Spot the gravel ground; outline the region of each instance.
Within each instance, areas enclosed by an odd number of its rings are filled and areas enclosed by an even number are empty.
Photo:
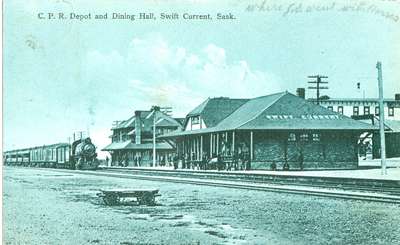
[[[396,205],[285,194],[192,185],[84,175],[31,168],[20,168],[4,167],[3,172],[3,228],[4,244],[119,244],[123,245],[142,244],[386,244],[400,244],[400,207]],[[115,206],[106,206],[96,195],[99,189],[111,189],[113,188],[159,188],[162,196],[157,198],[158,204],[153,207],[129,205]]]

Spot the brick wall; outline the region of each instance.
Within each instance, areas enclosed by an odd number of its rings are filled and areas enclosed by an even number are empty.
[[[275,138],[267,138],[263,139],[255,140],[254,145],[254,160],[257,161],[282,161],[284,160],[285,152],[284,144],[282,144],[283,139]]]
[[[251,168],[256,169],[269,169],[273,162],[276,164],[278,169],[282,169],[285,162],[287,160],[291,169],[300,169],[299,162],[299,152],[303,151],[303,169],[354,169],[358,167],[357,146],[357,137],[355,134],[343,133],[330,133],[321,133],[321,141],[312,141],[311,136],[307,142],[297,141],[287,143],[287,134],[279,133],[274,134],[258,133],[254,133],[254,157]]]

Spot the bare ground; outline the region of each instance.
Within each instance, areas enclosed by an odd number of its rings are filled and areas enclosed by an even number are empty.
[[[285,194],[181,184],[84,175],[64,173],[48,170],[8,167],[3,169],[3,231],[5,244],[121,244],[125,245],[140,244],[386,244],[400,244],[400,207],[396,205]],[[157,199],[158,205],[153,207],[129,205],[113,206],[106,206],[96,195],[99,189],[111,189],[113,188],[159,188],[162,196]]]

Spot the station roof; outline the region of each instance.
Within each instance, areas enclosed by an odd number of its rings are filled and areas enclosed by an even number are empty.
[[[212,127],[216,125],[233,112],[248,101],[248,99],[233,99],[226,97],[220,97],[216,98],[209,98],[202,103],[190,112],[187,117],[200,115],[207,127]]]
[[[124,120],[120,122],[111,129],[119,129],[124,128],[135,127],[135,115],[134,115],[129,118],[130,119]],[[140,111],[140,116],[143,120],[144,119],[152,112],[150,111]]]
[[[400,132],[400,121],[394,120],[386,120],[384,121],[386,126],[391,130],[394,132]]]
[[[213,127],[208,127],[205,129],[182,131],[174,131],[159,138],[166,138],[187,135],[236,130],[359,130],[363,131],[368,130],[376,130],[378,127],[362,122],[358,121],[332,111],[328,109],[305,100],[288,92],[282,92],[246,100],[231,113],[227,115],[217,124]],[[218,108],[215,108],[215,114],[219,113]]]

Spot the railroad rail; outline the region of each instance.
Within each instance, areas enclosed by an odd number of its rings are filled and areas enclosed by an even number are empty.
[[[308,195],[322,197],[364,201],[387,203],[396,204],[400,204],[400,195],[390,195],[382,193],[365,192],[361,192],[357,189],[349,190],[341,190],[339,191],[334,189],[330,186],[325,186],[321,185],[317,187],[286,185],[288,186],[280,185],[276,185],[261,183],[238,182],[237,180],[233,180],[229,181],[225,180],[208,179],[208,180],[196,178],[185,178],[170,176],[153,176],[149,175],[132,173],[123,169],[119,170],[103,170],[98,171],[73,171],[73,173],[91,175],[122,178],[147,180],[152,181],[170,182],[184,184],[190,184],[208,186],[253,190],[259,191],[276,192],[290,194]],[[70,170],[52,169],[52,171],[66,172],[70,172]]]
[[[400,196],[400,181],[390,180],[353,179],[337,177],[304,176],[289,175],[291,176],[254,173],[217,172],[199,171],[189,171],[181,170],[177,171],[171,170],[162,170],[156,169],[152,170],[146,169],[133,169],[111,168],[104,168],[101,170],[110,172],[140,174],[140,175],[161,176],[171,176],[183,178],[188,178],[222,180],[231,180],[249,183],[257,183],[279,185],[300,186],[305,187],[328,188],[353,191],[384,193],[387,194]]]

